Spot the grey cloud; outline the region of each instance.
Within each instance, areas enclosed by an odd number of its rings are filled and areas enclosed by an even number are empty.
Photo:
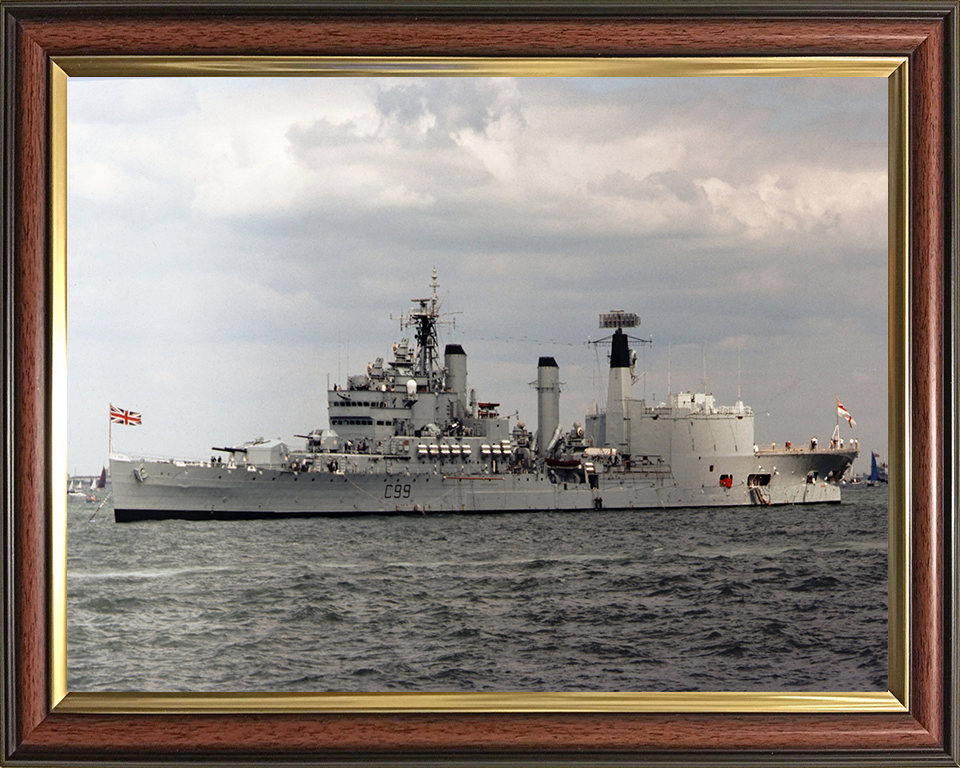
[[[318,147],[342,147],[348,144],[360,143],[365,140],[359,133],[357,123],[350,121],[336,125],[325,118],[321,118],[308,123],[296,124],[290,127],[286,135],[294,151],[300,153]]]
[[[427,78],[410,85],[378,87],[375,98],[377,108],[382,117],[381,130],[389,133],[415,134],[424,120],[435,123],[423,134],[431,144],[454,146],[457,133],[467,130],[482,134],[496,121],[507,115],[523,122],[520,100],[502,87],[504,81],[496,79],[468,78]]]
[[[173,146],[135,120],[98,146],[93,133],[81,148],[99,163],[136,171],[136,150],[124,151],[133,136],[157,150],[158,163],[138,168],[144,179],[138,195],[71,200],[71,359],[94,357],[101,363],[85,392],[100,391],[105,366],[117,391],[144,395],[129,407],[166,409],[164,388],[145,381],[166,356],[183,361],[156,374],[158,382],[177,375],[178,408],[203,412],[193,393],[215,394],[221,386],[240,399],[230,359],[249,347],[275,370],[250,378],[250,386],[280,412],[288,402],[321,404],[324,372],[357,372],[400,334],[394,316],[423,291],[436,264],[449,310],[463,313],[446,333],[464,343],[471,357],[471,383],[511,404],[533,375],[537,354],[556,342],[566,379],[564,409],[590,398],[588,335],[597,335],[596,313],[618,307],[641,312],[641,335],[654,334],[656,346],[647,352],[650,368],[665,369],[666,343],[676,343],[676,376],[698,376],[700,342],[716,345],[741,335],[752,366],[747,403],[777,405],[800,425],[813,407],[802,387],[789,390],[796,404],[779,393],[810,370],[828,370],[815,389],[842,387],[851,358],[885,349],[885,213],[881,202],[840,209],[793,210],[799,193],[822,197],[810,168],[874,171],[887,161],[874,125],[884,125],[885,96],[857,85],[852,101],[870,129],[821,104],[839,90],[833,83],[805,118],[802,100],[778,95],[777,83],[619,83],[609,86],[567,81],[425,80],[383,83],[366,78],[336,86],[353,92],[348,107],[324,111],[310,105],[336,103],[319,82],[299,83],[293,109],[264,123],[252,85],[240,100],[222,96],[217,103],[237,110],[232,129],[252,136],[244,154],[219,144],[220,160],[192,140],[195,115],[177,133],[182,170],[169,159]],[[759,207],[798,221],[795,231],[769,217],[762,237],[723,208],[709,206],[700,180],[715,177]],[[729,395],[736,372],[736,347],[707,351],[720,388]],[[224,429],[244,440],[253,425],[223,414],[204,422],[205,439],[219,439]],[[99,410],[91,417],[71,400],[71,441],[97,432]],[[218,208],[187,205],[199,184],[209,184]],[[323,424],[323,411],[298,417],[296,429]],[[218,116],[201,111],[208,137],[219,137]],[[261,185],[277,177],[275,191],[296,190],[278,203]],[[122,293],[102,275],[133,275]],[[663,398],[663,379],[651,376],[647,387]],[[234,173],[239,162],[254,162],[256,174]],[[123,353],[149,348],[132,367]],[[757,192],[757,183],[773,173],[777,182]],[[452,139],[462,134],[477,140],[469,147]],[[176,304],[180,292],[193,303]]]
[[[672,197],[683,203],[692,204],[705,202],[702,190],[687,177],[674,170],[655,173],[640,178],[620,170],[603,179],[601,182],[591,185],[591,190],[608,195],[626,197],[641,200],[651,200],[662,201],[666,195]]]

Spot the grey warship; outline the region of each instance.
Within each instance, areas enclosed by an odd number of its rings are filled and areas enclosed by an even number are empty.
[[[754,412],[741,402],[720,407],[708,393],[671,393],[668,402],[653,405],[632,396],[634,359],[627,330],[640,325],[637,315],[619,310],[600,315],[600,326],[611,330],[607,405],[565,431],[560,422],[560,373],[555,357],[539,357],[536,382],[538,408],[535,432],[498,414],[499,403],[479,400],[467,384],[467,356],[461,344],[446,344],[441,360],[438,328],[441,316],[435,269],[429,298],[414,300],[412,309],[401,317],[401,328],[411,329],[411,336],[393,344],[391,360],[377,359],[362,373],[327,391],[329,427],[300,436],[306,444],[296,450],[279,440],[258,439],[235,446],[213,448],[220,455],[208,461],[138,459],[114,454],[110,458],[116,521],[261,518],[318,515],[493,513],[544,511],[628,510],[840,502],[840,481],[858,454],[858,446],[758,448],[754,442]]]

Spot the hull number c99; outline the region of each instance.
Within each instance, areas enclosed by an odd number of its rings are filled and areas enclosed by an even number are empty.
[[[404,484],[398,483],[393,485],[389,484],[385,486],[385,499],[409,499],[411,494],[411,484]]]

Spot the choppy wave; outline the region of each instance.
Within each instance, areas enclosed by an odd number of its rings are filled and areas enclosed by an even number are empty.
[[[91,521],[84,504],[71,512],[68,524],[68,684],[71,690],[214,691],[499,691],[886,690],[887,521],[884,489],[851,489],[840,506],[458,516],[264,520],[230,523],[182,521],[116,525],[108,508]]]

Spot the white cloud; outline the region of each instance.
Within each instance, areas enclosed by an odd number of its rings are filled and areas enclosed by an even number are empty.
[[[638,310],[658,345],[647,351],[648,389],[663,398],[666,342],[675,341],[678,382],[681,350],[690,347],[687,382],[699,376],[701,341],[708,340],[719,394],[733,395],[737,352],[730,339],[741,339],[745,389],[772,408],[790,381],[808,381],[786,390],[784,424],[802,423],[836,389],[863,391],[862,411],[885,413],[883,381],[861,370],[882,365],[886,339],[886,99],[884,82],[831,81],[828,85],[770,80],[621,81],[608,88],[574,80],[487,78],[307,78],[69,82],[69,180],[71,453],[79,466],[102,461],[102,445],[83,436],[99,432],[102,398],[112,397],[168,420],[176,408],[164,399],[175,393],[178,406],[212,415],[194,428],[205,444],[255,427],[244,409],[265,409],[291,433],[324,418],[321,376],[352,373],[388,350],[408,298],[422,293],[436,264],[458,327],[446,329],[470,354],[471,385],[525,409],[531,400],[525,388],[544,345],[559,345],[567,422],[592,400],[591,354],[581,343],[595,330],[595,313],[617,307]],[[286,401],[318,412],[295,426]],[[178,426],[152,436],[175,453]],[[230,365],[231,355],[249,357],[250,380]],[[224,411],[212,402],[223,395],[243,407]],[[881,451],[886,432],[878,426],[874,442]]]
[[[830,236],[837,237],[839,228],[854,229],[845,233],[848,237],[859,232],[858,224],[864,213],[872,215],[874,221],[884,214],[886,202],[886,173],[882,170],[847,171],[834,168],[807,167],[793,170],[791,177],[784,178],[775,173],[766,173],[751,183],[735,186],[719,178],[713,177],[696,181],[705,193],[718,226],[732,233],[741,231],[745,237],[768,244],[803,233],[834,230]],[[870,235],[870,245],[881,247],[885,232],[878,228]]]

